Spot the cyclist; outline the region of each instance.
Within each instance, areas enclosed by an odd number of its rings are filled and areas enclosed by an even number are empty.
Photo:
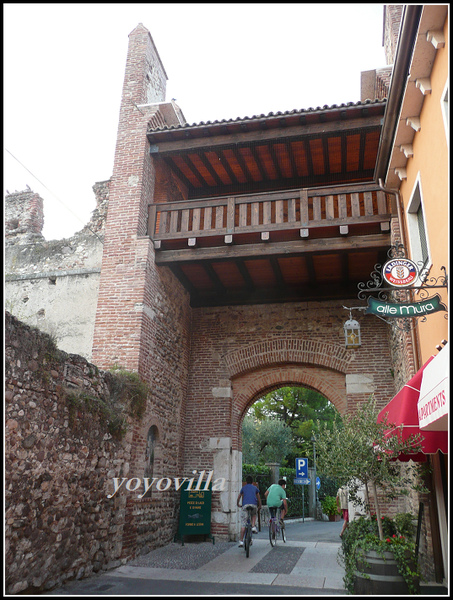
[[[241,489],[237,499],[237,507],[241,506],[240,502],[242,497],[242,508],[241,517],[242,525],[239,544],[242,548],[245,529],[248,517],[247,510],[247,505],[252,507],[251,517],[252,533],[258,533],[255,525],[256,521],[257,512],[261,507],[261,500],[259,490],[253,483],[253,477],[249,474],[246,478],[246,484]]]
[[[283,519],[287,512],[287,504],[285,486],[286,488],[286,482],[284,479],[280,479],[277,484],[273,484],[266,490],[265,495],[266,501],[269,508],[270,514],[272,518],[276,516],[276,512],[277,508],[281,508],[280,519],[281,523],[283,523]]]

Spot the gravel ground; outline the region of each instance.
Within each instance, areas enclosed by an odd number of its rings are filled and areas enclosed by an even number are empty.
[[[128,562],[128,566],[133,566],[190,570],[197,569],[238,544],[235,542],[217,542],[213,545],[212,542],[185,542],[184,545],[175,542],[154,550],[146,554],[140,556]]]

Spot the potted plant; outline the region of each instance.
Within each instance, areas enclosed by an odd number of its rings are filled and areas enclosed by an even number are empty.
[[[351,579],[361,579],[360,584],[363,589],[368,582],[368,591],[361,589],[360,594],[371,594],[380,595],[379,583],[384,578],[394,575],[371,577],[366,564],[376,565],[383,558],[387,564],[396,564],[397,575],[412,590],[416,589],[418,582],[414,542],[398,530],[394,521],[381,515],[380,500],[377,491],[378,487],[384,493],[386,498],[391,499],[403,494],[408,494],[411,489],[419,489],[418,464],[408,465],[403,472],[400,468],[400,463],[396,459],[400,453],[418,452],[422,436],[412,436],[404,441],[398,434],[398,428],[385,420],[377,422],[378,411],[372,395],[354,414],[349,414],[339,423],[334,423],[332,430],[318,424],[320,434],[317,441],[317,454],[319,470],[342,481],[348,488],[350,502],[363,506],[369,517],[363,517],[349,524],[342,537],[342,555],[346,568],[345,586],[349,591],[356,593]],[[369,490],[373,496],[376,517],[371,518]],[[395,591],[392,586],[392,596],[402,592]],[[360,497],[363,489],[365,494],[365,501]],[[388,431],[396,431],[392,436]]]
[[[322,509],[324,514],[328,515],[330,521],[340,521],[340,514],[337,507],[336,498],[330,496],[326,496],[321,502]]]
[[[398,595],[419,594],[419,587],[420,575],[415,555],[415,544],[411,537],[407,537],[398,529],[398,514],[394,520],[386,516],[381,518],[381,523],[384,533],[384,540],[380,539],[376,515],[369,517],[361,517],[349,524],[342,538],[342,544],[340,552],[340,558],[345,568],[345,575],[344,580],[347,591],[356,595]]]

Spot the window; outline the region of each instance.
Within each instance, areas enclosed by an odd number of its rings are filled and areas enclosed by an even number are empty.
[[[425,268],[429,267],[430,257],[427,231],[423,206],[421,186],[418,178],[412,196],[407,209],[407,219],[411,256],[412,260],[416,263],[419,268]]]
[[[147,439],[145,457],[145,462],[144,477],[152,478],[154,473],[155,460],[156,450],[156,445],[158,441],[158,430],[156,426],[151,426],[148,431],[147,435]],[[151,497],[151,488],[145,495],[144,497]]]

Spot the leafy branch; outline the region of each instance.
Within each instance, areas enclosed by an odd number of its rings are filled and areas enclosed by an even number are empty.
[[[373,396],[361,405],[354,414],[346,415],[339,424],[334,422],[330,430],[325,424],[318,423],[320,434],[317,441],[318,461],[318,469],[325,474],[336,477],[348,486],[350,498],[356,504],[363,503],[359,497],[359,490],[364,487],[366,496],[365,505],[369,512],[370,505],[368,493],[370,489],[374,497],[380,540],[384,539],[381,522],[381,515],[377,491],[379,487],[390,500],[399,495],[407,495],[411,489],[416,489],[418,485],[417,466],[410,466],[403,471],[397,459],[400,453],[411,454],[419,451],[423,437],[419,434],[403,439],[401,429],[387,420],[387,416],[378,423],[378,411],[375,400]]]

